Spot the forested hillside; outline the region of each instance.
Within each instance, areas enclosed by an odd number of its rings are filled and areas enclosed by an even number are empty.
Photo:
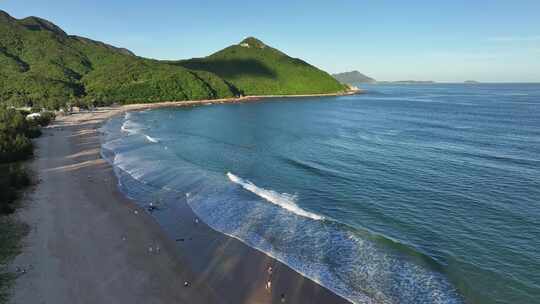
[[[300,59],[290,57],[278,50],[268,46],[256,38],[250,37],[237,44],[230,46],[207,57],[180,61],[176,64],[190,69],[208,71],[216,74],[234,85],[245,95],[279,95],[333,93],[343,91],[344,87],[327,73],[311,65]]]
[[[104,105],[114,103],[135,103],[225,98],[242,95],[278,95],[336,93],[346,88],[325,72],[297,58],[292,58],[254,38],[247,38],[239,44],[231,46],[208,57],[181,61],[160,61],[139,57],[126,49],[114,47],[98,41],[68,34],[51,22],[35,17],[16,19],[0,10],[0,104],[17,106],[32,106],[57,109],[68,104]]]
[[[0,101],[12,105],[35,105],[56,108],[68,102],[94,102],[100,104],[115,102],[123,103],[232,97],[234,91],[219,77],[207,72],[196,72],[157,61],[138,57],[127,50],[110,46],[106,44],[81,37],[68,35],[53,23],[36,17],[30,17],[18,20],[0,10]]]

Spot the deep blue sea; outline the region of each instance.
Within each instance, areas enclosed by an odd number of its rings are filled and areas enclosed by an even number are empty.
[[[158,202],[172,219],[179,199],[185,199],[199,217],[212,227],[270,255],[355,303],[540,303],[540,84],[475,84],[391,85],[362,85],[368,92],[354,96],[266,100],[253,103],[162,109],[129,113],[111,120],[103,127],[103,154],[116,167],[123,191],[143,203]],[[175,221],[161,221],[170,230]]]

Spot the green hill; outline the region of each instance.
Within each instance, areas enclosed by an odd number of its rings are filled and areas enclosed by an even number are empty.
[[[30,17],[18,20],[0,10],[0,100],[13,105],[31,104],[55,108],[69,101],[92,101],[104,104],[115,102],[129,103],[134,102],[148,102],[228,97],[233,97],[234,93],[230,86],[219,77],[207,72],[198,72],[156,61],[134,56],[130,51],[81,37],[68,35],[53,23],[36,17]]]
[[[0,103],[11,105],[30,105],[57,108],[68,103],[90,103],[100,105],[116,102],[125,103],[171,101],[224,98],[236,96],[240,93],[247,95],[329,93],[341,91],[345,88],[326,73],[298,59],[291,58],[253,38],[248,38],[239,45],[229,47],[206,58],[172,62],[153,60],[136,56],[128,50],[111,46],[104,43],[81,37],[66,34],[61,28],[46,20],[35,17],[16,19],[0,9]]]
[[[186,68],[211,72],[221,77],[235,86],[245,95],[279,95],[333,93],[345,90],[344,86],[339,83],[328,74],[322,71],[300,59],[290,57],[278,50],[268,46],[256,38],[250,37],[237,44],[230,46],[207,57],[179,61],[175,63]]]

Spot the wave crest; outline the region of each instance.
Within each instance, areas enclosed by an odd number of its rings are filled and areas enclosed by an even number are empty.
[[[159,141],[159,140],[148,135],[145,135],[145,138],[150,142],[154,143],[158,143]]]
[[[232,182],[237,184],[241,186],[245,189],[270,202],[280,207],[298,215],[316,220],[324,220],[324,217],[315,213],[310,212],[303,209],[296,204],[297,196],[285,193],[279,193],[275,191],[271,190],[264,189],[257,186],[251,182],[243,179],[227,171],[227,176]]]

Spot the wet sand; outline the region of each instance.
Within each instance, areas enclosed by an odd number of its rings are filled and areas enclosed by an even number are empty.
[[[157,104],[104,108],[92,113],[83,113],[59,118],[55,125],[44,130],[43,136],[36,140],[36,157],[32,165],[40,181],[28,198],[25,206],[18,216],[31,226],[31,233],[24,241],[23,253],[14,260],[10,268],[22,267],[28,271],[18,278],[13,293],[12,303],[235,303],[281,303],[281,295],[285,293],[285,303],[350,303],[273,259],[235,239],[215,231],[202,222],[194,223],[195,216],[185,201],[179,200],[182,210],[178,239],[170,239],[149,213],[127,198],[118,190],[116,178],[112,168],[100,155],[100,141],[97,129],[104,120],[125,111],[175,105],[179,104],[163,103]],[[268,265],[273,265],[272,286],[270,292],[266,288]],[[189,287],[183,286],[187,280]],[[191,105],[203,103],[199,101]]]

